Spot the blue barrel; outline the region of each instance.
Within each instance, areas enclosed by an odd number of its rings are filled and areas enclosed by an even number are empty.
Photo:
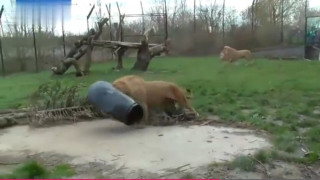
[[[141,120],[143,116],[143,111],[142,107],[138,104],[130,97],[121,92],[112,86],[112,84],[104,81],[97,81],[90,86],[88,92],[88,102],[96,107],[103,112],[111,114],[114,118],[122,122],[127,125],[131,125]]]

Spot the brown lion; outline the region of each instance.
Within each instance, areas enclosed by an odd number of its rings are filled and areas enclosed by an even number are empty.
[[[176,103],[185,107],[193,112],[198,116],[199,115],[195,110],[189,103],[185,94],[182,88],[173,83],[169,82],[161,81],[146,81],[141,77],[134,75],[128,75],[115,80],[112,85],[120,91],[134,99],[138,103],[143,107],[144,113],[143,121],[147,123],[149,122],[149,115],[151,109],[160,109],[164,111],[171,108],[175,107]]]
[[[249,50],[237,50],[228,46],[224,46],[223,50],[221,51],[220,56],[221,60],[231,62],[231,63],[238,60],[242,58],[244,58],[248,60],[250,60],[252,59],[251,55],[251,51]]]

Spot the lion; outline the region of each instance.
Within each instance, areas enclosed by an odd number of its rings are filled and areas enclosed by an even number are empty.
[[[188,101],[184,91],[177,85],[175,83],[162,81],[145,81],[142,77],[134,75],[128,75],[115,80],[112,84],[117,89],[135,100],[139,104],[142,106],[144,113],[143,120],[145,123],[149,123],[149,117],[150,111],[155,109],[165,111],[163,112],[168,112],[171,108],[175,108],[176,103],[180,105],[185,107],[196,114],[197,118],[200,114],[192,107]]]
[[[231,63],[236,61],[242,58],[244,58],[248,60],[248,61],[252,59],[251,55],[251,51],[249,50],[237,50],[228,46],[224,46],[223,50],[221,51],[220,56],[221,60],[231,62]]]

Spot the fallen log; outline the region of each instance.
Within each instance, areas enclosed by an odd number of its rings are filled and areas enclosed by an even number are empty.
[[[120,47],[136,49],[139,49],[142,45],[142,43],[127,42],[113,41],[96,40],[92,42],[92,45],[95,46],[103,47],[107,48],[111,48],[116,49]],[[149,47],[159,46],[159,44],[149,44]]]

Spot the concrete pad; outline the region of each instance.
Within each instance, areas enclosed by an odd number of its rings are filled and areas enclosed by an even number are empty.
[[[220,162],[231,161],[236,156],[241,154],[246,155],[262,148],[266,148],[270,146],[269,142],[264,138],[255,136],[253,131],[240,129],[208,126],[192,126],[188,127],[178,126],[154,127],[147,127],[143,129],[137,129],[112,120],[98,120],[100,121],[82,122],[71,125],[62,126],[47,128],[31,128],[28,126],[19,126],[7,129],[0,133],[0,154],[11,153],[15,153],[20,154],[25,151],[30,151],[36,153],[55,153],[74,157],[71,164],[85,164],[91,162],[101,161],[118,166],[124,165],[131,170],[137,170],[142,169],[149,172],[160,173],[169,168],[175,168],[186,165],[191,168],[194,168],[216,162]]]

